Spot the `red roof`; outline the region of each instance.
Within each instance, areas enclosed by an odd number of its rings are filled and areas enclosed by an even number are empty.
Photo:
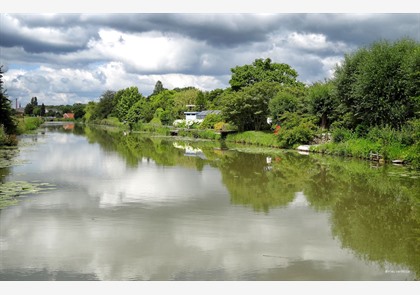
[[[72,119],[74,119],[74,113],[64,113],[63,116],[63,118]]]

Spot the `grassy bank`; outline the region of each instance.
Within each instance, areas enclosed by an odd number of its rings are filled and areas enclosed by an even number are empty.
[[[0,124],[0,146],[16,146],[18,143],[17,135],[28,133],[32,131],[37,129],[44,121],[42,118],[36,117],[22,117],[17,119],[17,128],[16,133],[18,134],[6,134],[4,127]]]
[[[351,131],[343,129],[337,129],[332,132],[332,142],[310,147],[312,151],[325,154],[343,156],[354,157],[362,159],[371,159],[373,154],[377,154],[381,161],[387,162],[395,160],[400,160],[410,164],[415,168],[420,169],[420,120],[414,120],[400,130],[396,130],[388,127],[381,128],[377,127],[372,128],[368,131],[363,132]]]
[[[372,159],[372,154],[379,155],[381,161],[388,162],[395,160],[399,160],[412,165],[415,169],[420,169],[420,122],[416,120],[407,125],[403,130],[396,130],[386,127],[381,128],[376,127],[362,133],[360,131],[352,131],[344,129],[337,129],[333,130],[331,136],[333,141],[325,143],[311,146],[311,151],[322,154],[350,157],[368,160]],[[283,148],[294,148],[301,144],[313,144],[315,140],[322,137],[319,130],[305,126],[286,126],[277,135],[270,131],[249,131],[238,133],[228,134],[225,140],[229,142],[253,145],[262,147]],[[158,134],[169,136],[174,129],[172,126],[164,126],[160,124],[144,123],[139,123],[132,126],[132,131]],[[221,136],[211,129],[183,129],[178,129],[178,136],[196,138],[215,140],[219,140]],[[127,129],[128,126],[113,118],[94,122],[100,125],[112,126]]]
[[[93,125],[98,125],[115,127],[123,129],[127,129],[128,127],[127,125],[119,121],[118,118],[112,117],[107,118],[98,120],[93,120],[86,124]]]
[[[259,146],[272,147],[276,147],[280,148],[281,147],[277,136],[273,132],[255,131],[247,131],[239,133],[228,134],[225,141],[246,144],[250,144]]]
[[[176,128],[176,129],[171,126],[165,126],[160,124],[146,123],[143,123],[134,125],[132,130],[135,132],[142,132],[151,133],[169,136],[173,130],[177,130],[177,135],[183,137],[187,137],[205,139],[216,140],[220,139],[220,135],[213,130],[209,129],[198,129]]]
[[[44,121],[42,118],[38,117],[24,117],[22,118],[18,118],[18,125],[17,130],[18,134],[22,134],[30,132],[37,129]]]

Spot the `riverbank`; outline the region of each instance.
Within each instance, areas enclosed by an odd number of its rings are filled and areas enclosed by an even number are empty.
[[[18,122],[17,131],[19,135],[32,132],[33,131],[39,128],[41,124],[42,124],[46,121],[43,118],[39,117],[21,117],[17,120]]]
[[[330,139],[326,142],[320,143],[316,140],[312,142],[303,144],[309,144],[308,152],[344,157],[350,157],[365,160],[377,161],[381,163],[390,163],[395,162],[407,164],[416,169],[420,169],[420,143],[417,128],[413,128],[409,131],[399,132],[393,130],[376,128],[370,131],[365,138],[347,131],[342,130],[333,132]],[[132,132],[154,133],[168,136],[176,134],[176,136],[214,140],[220,140],[222,136],[214,130],[209,129],[176,129],[171,126],[166,126],[147,123],[135,125]],[[224,140],[227,142],[238,143],[263,147],[267,147],[283,149],[291,149],[296,150],[300,144],[296,144],[288,148],[283,146],[279,140],[278,136],[271,131],[246,131],[238,133],[228,134]],[[127,130],[127,126],[119,122],[108,120],[105,125],[98,121],[95,125],[111,126]],[[176,133],[172,131],[177,130]]]
[[[18,140],[17,136],[22,134],[29,133],[37,129],[44,121],[45,120],[39,117],[20,117],[16,119],[17,123],[16,134],[6,134],[3,127],[1,125],[0,132],[0,147],[7,146],[17,146],[18,142]]]

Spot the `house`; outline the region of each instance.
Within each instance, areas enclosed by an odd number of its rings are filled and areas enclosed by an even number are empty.
[[[195,111],[190,111],[184,112],[185,118],[186,121],[193,120],[203,121],[207,115],[212,114],[219,114],[222,112],[219,110],[207,110],[199,112]]]
[[[74,119],[74,113],[64,113],[63,116],[64,119]]]
[[[184,112],[185,118],[186,121],[195,120],[197,119],[197,113],[198,113],[200,112],[192,111],[186,111],[188,112]]]

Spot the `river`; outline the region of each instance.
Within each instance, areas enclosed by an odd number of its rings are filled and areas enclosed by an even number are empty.
[[[174,137],[127,134],[117,130],[86,127],[70,124],[63,125],[47,124],[35,134],[21,137],[19,152],[14,155],[17,164],[1,171],[0,178],[4,184],[18,181],[50,185],[48,190],[22,196],[18,203],[0,210],[0,281],[27,280],[83,280],[224,281],[385,281],[418,280],[420,276],[420,174],[407,168],[389,165],[379,166],[369,162],[315,155],[301,155],[296,152],[198,140],[184,140]]]

